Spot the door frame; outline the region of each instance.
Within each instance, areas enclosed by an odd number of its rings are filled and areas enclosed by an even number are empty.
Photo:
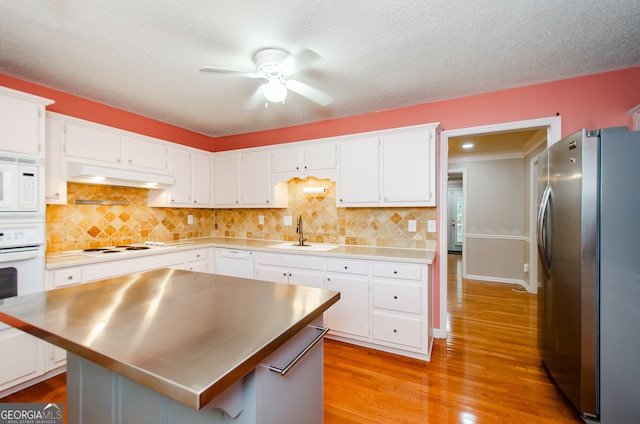
[[[463,236],[462,249],[462,257],[465,258],[466,238],[466,225],[467,216],[466,212],[467,198],[467,168],[452,168],[448,170],[447,176],[450,174],[458,174],[462,175],[462,194],[463,204],[462,227]],[[465,263],[463,259],[463,267],[465,274],[466,272]],[[447,215],[448,213],[448,203],[447,205]],[[448,250],[448,243],[447,245],[447,252]],[[447,218],[448,221],[448,215]]]
[[[526,130],[547,127],[547,147],[560,140],[562,132],[561,117],[557,116],[487,125],[450,130],[442,130],[440,137],[440,151],[438,199],[438,238],[439,236],[437,251],[439,266],[438,274],[439,278],[439,328],[434,328],[434,337],[446,338],[447,334],[446,326],[447,322],[447,256],[448,252],[447,231],[448,219],[446,219],[448,196],[447,184],[448,168],[448,141],[450,137],[456,137],[476,135],[481,135],[510,131]],[[534,244],[535,237],[531,237]],[[529,248],[536,249],[535,245]]]

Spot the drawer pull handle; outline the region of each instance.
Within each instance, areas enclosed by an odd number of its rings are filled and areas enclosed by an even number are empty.
[[[306,347],[299,353],[297,355],[286,367],[282,368],[277,367],[272,365],[267,367],[270,371],[276,372],[283,376],[286,374],[322,339],[329,330],[329,328],[325,328],[316,326],[311,326],[320,332],[315,339]]]

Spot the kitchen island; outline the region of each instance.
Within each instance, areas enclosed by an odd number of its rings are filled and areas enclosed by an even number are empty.
[[[340,299],[339,292],[173,269],[151,271],[4,300],[0,304],[0,320],[68,351],[67,417],[69,423],[217,423],[322,422],[322,338],[325,332],[320,326],[323,312]]]

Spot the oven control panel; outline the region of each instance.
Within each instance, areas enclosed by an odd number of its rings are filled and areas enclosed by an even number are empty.
[[[0,248],[16,246],[22,246],[42,244],[44,243],[42,232],[38,227],[25,227],[23,228],[0,228]]]

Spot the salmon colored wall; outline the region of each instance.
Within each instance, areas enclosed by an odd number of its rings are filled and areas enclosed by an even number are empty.
[[[627,69],[459,98],[298,126],[226,137],[213,138],[68,94],[0,74],[0,85],[47,98],[56,101],[48,110],[210,151],[218,151],[275,144],[349,134],[424,123],[440,122],[443,130],[449,130],[562,115],[562,136],[583,128],[595,129],[603,127],[632,125],[632,118],[627,112],[640,103],[640,67]],[[439,274],[434,272],[434,327],[440,328],[439,315]],[[435,270],[440,269],[436,257]]]
[[[225,150],[326,137],[434,122],[440,122],[442,129],[449,130],[554,116],[558,113],[562,116],[562,132],[563,136],[582,128],[596,128],[614,126],[632,126],[632,121],[628,111],[640,103],[640,67],[627,69],[488,93],[385,111],[326,121],[299,126],[218,138],[215,144],[216,150]]]
[[[47,110],[121,129],[205,150],[211,150],[211,146],[214,142],[213,138],[165,123],[128,112],[89,100],[66,93],[0,74],[0,85],[16,90],[43,97],[55,101]]]

